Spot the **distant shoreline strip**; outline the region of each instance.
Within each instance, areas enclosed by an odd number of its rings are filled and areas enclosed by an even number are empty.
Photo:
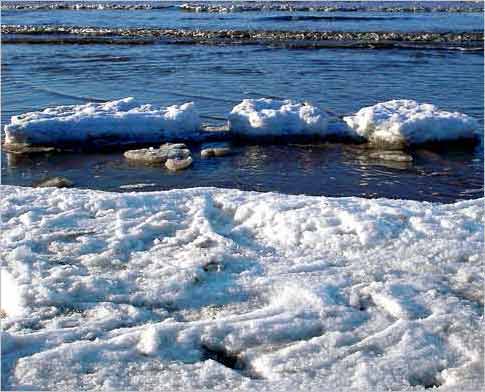
[[[451,13],[483,12],[483,6],[481,2],[466,4],[456,4],[426,5],[422,4],[404,5],[363,5],[359,4],[333,5],[301,4],[297,2],[273,3],[266,4],[262,3],[245,3],[237,4],[229,2],[218,4],[199,3],[179,4],[137,3],[128,4],[103,2],[61,2],[27,3],[23,4],[19,1],[4,1],[1,7],[2,10],[17,11],[39,11],[60,10],[81,11],[85,10],[102,11],[118,10],[123,11],[154,11],[175,10],[198,13],[230,13],[266,11],[279,12],[376,12],[399,13],[428,13],[432,12]]]
[[[2,43],[29,44],[153,44],[162,42],[184,44],[267,44],[282,45],[286,47],[305,48],[333,47],[338,48],[407,48],[440,49],[483,50],[483,32],[448,32],[444,33],[434,32],[380,32],[290,31],[246,30],[207,30],[136,28],[113,28],[53,25],[1,25]]]

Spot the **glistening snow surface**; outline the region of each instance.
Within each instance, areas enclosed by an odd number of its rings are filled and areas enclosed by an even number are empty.
[[[244,100],[233,108],[228,117],[228,127],[233,135],[247,138],[316,137],[324,139],[333,136],[343,139],[353,139],[379,146],[403,148],[412,145],[430,142],[449,142],[455,140],[477,138],[480,128],[476,120],[462,113],[443,111],[430,104],[421,104],[412,100],[394,100],[363,108],[353,115],[345,117],[343,122],[315,105],[287,100],[262,98]],[[101,103],[56,107],[11,117],[11,123],[5,126],[6,144],[35,144],[53,145],[67,143],[135,142],[155,142],[181,140],[202,141],[201,121],[192,103],[156,108],[149,104],[141,105],[131,98]]]
[[[479,126],[476,120],[462,113],[444,111],[431,104],[421,104],[414,100],[393,100],[377,104],[373,106],[363,108],[352,116],[344,117],[344,121],[360,136],[364,137],[369,143],[380,145],[389,145],[394,146],[419,144],[427,142],[440,142],[461,139],[471,139],[478,136]]]
[[[229,127],[232,132],[236,134],[248,137],[282,136],[295,135],[306,135],[325,136],[329,133],[328,128],[328,115],[318,108],[309,104],[305,104],[289,101],[291,100],[278,100],[262,98],[260,99],[246,99],[234,107],[229,115]]]
[[[222,390],[419,390],[437,385],[441,391],[482,389],[483,385],[483,311],[481,262],[483,255],[483,199],[445,205],[401,200],[310,197],[206,188],[150,193],[113,194],[86,190],[37,189],[3,186],[1,209],[2,278],[8,281],[9,293],[1,297],[4,311],[2,343],[3,389],[94,390],[180,390],[212,388]]]
[[[191,102],[180,105],[175,105],[164,108],[157,108],[151,105],[137,103],[132,96],[124,99],[102,103],[90,103],[82,105],[60,106],[37,112],[26,113],[19,116],[12,116],[11,121],[5,128],[6,137],[4,141],[8,144],[22,144],[87,143],[102,139],[110,140],[146,142],[156,142],[162,140],[193,139],[197,138],[200,125],[200,119]]]

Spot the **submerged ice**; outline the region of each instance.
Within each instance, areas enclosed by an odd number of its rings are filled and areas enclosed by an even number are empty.
[[[483,199],[446,205],[399,200],[295,196],[206,188],[147,193],[116,194],[86,190],[42,188],[1,187],[1,253],[2,291],[3,326],[2,343],[2,389],[69,390],[181,390],[211,388],[231,390],[319,390],[325,389],[356,390],[421,390],[435,386],[443,391],[480,389],[483,384],[483,306],[481,261],[483,256]]]
[[[5,144],[38,144],[43,145],[73,143],[126,142],[158,142],[168,140],[181,140],[198,138],[199,133],[200,119],[192,103],[188,103],[159,108],[149,104],[140,104],[134,98],[130,97],[124,99],[102,103],[89,103],[81,105],[61,106],[46,109],[42,111],[27,113],[17,116],[12,116],[11,121],[5,128]]]

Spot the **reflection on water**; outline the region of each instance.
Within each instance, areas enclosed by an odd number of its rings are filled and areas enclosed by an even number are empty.
[[[365,106],[392,99],[405,98],[432,103],[446,110],[462,112],[483,121],[483,53],[416,49],[403,50],[341,49],[294,49],[256,45],[245,46],[175,45],[161,43],[156,45],[2,45],[2,124],[8,123],[10,116],[58,105],[79,104],[91,100],[108,100],[134,96],[141,102],[164,106],[193,100],[204,120],[225,119],[235,104],[246,98],[276,97],[310,102],[340,116],[354,112]],[[129,164],[120,152],[100,154],[54,153],[19,158],[2,153],[2,182],[6,184],[29,185],[47,176],[65,176],[81,187],[114,191],[149,190],[210,186],[314,195],[383,197],[446,201],[482,196],[483,188],[483,154],[480,148],[470,151],[441,151],[417,150],[412,153],[413,162],[399,162],[371,156],[370,152],[359,148],[334,144],[302,145],[235,146],[232,156],[201,160],[198,146],[192,146],[194,163],[188,170],[172,174],[162,167],[151,167]],[[168,25],[224,28],[224,24],[210,16],[183,13],[183,17],[198,17],[201,23],[167,18],[146,22],[154,14],[149,12],[131,13],[130,17],[108,18],[109,12],[47,12],[41,15],[16,13],[10,15],[5,23],[77,23],[94,25],[119,24],[123,26]],[[472,30],[475,22],[483,27],[483,16],[436,14],[431,16],[415,15],[421,30],[433,31],[441,26],[448,30],[461,29],[464,24]],[[246,28],[263,28],[268,21],[255,21],[259,13],[226,16],[249,19],[227,21],[234,28],[241,24]],[[412,19],[404,23],[392,19],[378,26],[407,30],[416,26]],[[350,22],[358,29],[368,29],[374,21]],[[279,22],[291,31],[306,21]],[[331,24],[347,28],[348,21],[338,21]],[[147,184],[136,188],[125,186]],[[449,24],[449,17],[458,23]]]
[[[190,146],[195,161],[189,169],[174,173],[167,170],[162,166],[147,166],[131,163],[125,160],[121,152],[111,153],[48,153],[25,156],[4,153],[2,161],[3,183],[29,186],[45,177],[64,176],[74,182],[76,187],[113,191],[149,191],[208,186],[260,191],[272,191],[293,194],[337,196],[386,197],[446,202],[479,197],[483,194],[483,168],[480,161],[472,151],[436,152],[422,149],[411,152],[413,162],[396,162],[372,157],[372,152],[358,147],[327,143],[318,145],[245,145],[233,146],[233,154],[225,157],[205,159],[200,159],[200,147],[195,145]]]

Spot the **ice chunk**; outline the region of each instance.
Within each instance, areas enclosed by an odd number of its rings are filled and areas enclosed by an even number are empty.
[[[476,120],[462,113],[444,111],[431,104],[421,104],[413,100],[393,100],[362,108],[354,115],[343,117],[347,125],[371,144],[397,148],[430,142],[438,142],[462,139],[475,139],[480,129]]]
[[[185,144],[178,143],[176,144],[167,143],[156,149],[152,147],[143,149],[133,150],[129,150],[124,153],[125,158],[132,161],[141,163],[152,164],[163,163],[169,159],[187,159],[190,155],[190,151]]]
[[[299,103],[288,100],[277,100],[263,98],[259,99],[246,99],[232,109],[229,116],[229,126],[231,131],[238,136],[251,138],[303,136],[318,137],[324,137],[335,133],[328,128],[329,117],[325,112],[314,106],[306,103]]]
[[[225,156],[231,153],[231,149],[229,144],[227,143],[213,143],[209,144],[206,144],[201,146],[201,158],[218,157]]]
[[[371,152],[369,155],[370,158],[387,161],[400,162],[410,162],[414,161],[412,156],[399,151],[394,150],[394,151]]]
[[[13,116],[10,123],[5,126],[5,144],[58,145],[74,143],[86,144],[90,143],[117,142],[159,142],[165,140],[188,140],[199,137],[200,119],[192,103],[158,108],[148,104],[142,105],[136,102],[134,98],[130,97],[124,99],[102,103],[89,103],[81,105],[61,106],[46,109],[42,111],[26,113],[18,116]]]
[[[68,179],[64,177],[57,176],[55,177],[50,177],[42,180],[34,184],[35,187],[56,187],[58,188],[69,187],[73,186],[73,182]]]
[[[192,163],[192,159],[190,156],[186,158],[178,158],[168,159],[165,163],[166,168],[172,171],[176,171],[185,169],[191,165]]]

